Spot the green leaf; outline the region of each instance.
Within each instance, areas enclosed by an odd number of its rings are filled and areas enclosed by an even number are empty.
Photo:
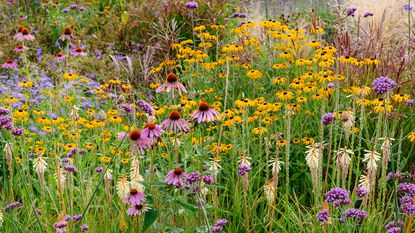
[[[144,217],[143,232],[145,232],[156,220],[158,216],[158,210],[154,209],[150,209],[150,210],[146,212]]]
[[[195,212],[197,208],[196,206],[188,203],[182,200],[179,199],[175,201],[182,206],[184,208],[193,212]]]

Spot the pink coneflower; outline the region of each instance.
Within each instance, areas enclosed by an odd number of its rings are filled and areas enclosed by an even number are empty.
[[[72,32],[71,28],[67,27],[65,29],[64,27],[63,33],[59,38],[59,40],[63,41],[67,40],[71,40],[70,39],[75,37],[72,33]]]
[[[29,48],[23,45],[19,45],[15,47],[14,50],[16,52],[22,52],[28,49]]]
[[[164,127],[162,128],[164,128],[174,132],[187,132],[190,130],[189,125],[189,124],[186,120],[182,119],[180,114],[178,111],[174,110],[170,113],[170,114],[168,119],[167,119],[160,124]]]
[[[170,185],[174,185],[177,188],[181,187],[183,183],[183,181],[186,177],[186,173],[179,167],[177,167],[169,172],[165,177],[165,182]]]
[[[168,92],[172,91],[172,96],[174,99],[174,89],[177,88],[179,95],[182,95],[182,92],[187,93],[187,91],[185,87],[179,82],[178,81],[178,76],[172,72],[168,74],[166,78],[166,82],[156,89],[156,92],[159,93],[164,91]]]
[[[139,205],[146,200],[146,199],[143,193],[138,191],[137,189],[131,189],[128,195],[125,196],[124,201],[127,202],[133,206],[138,205]]]
[[[134,148],[136,148],[139,154],[144,154],[145,151],[152,145],[152,141],[149,138],[142,135],[140,130],[133,130],[128,134],[122,133],[118,133],[118,139],[121,140],[125,137],[130,139],[131,141],[130,151],[132,155],[134,151]]]
[[[165,132],[164,131],[160,126],[152,123],[148,123],[142,131],[141,134],[151,139],[155,138],[156,139],[160,138],[161,133]]]
[[[3,62],[2,68],[5,69],[11,69],[16,70],[17,68],[17,64],[15,60],[11,59],[7,59],[5,62],[4,64]]]
[[[129,209],[128,207],[127,214],[130,216],[142,215],[144,213],[150,209],[150,208],[145,205],[141,204],[137,205],[134,206],[133,204]]]
[[[71,51],[72,56],[86,56],[87,54],[85,52],[84,48],[80,47],[82,46],[77,46],[76,48]]]
[[[66,56],[64,54],[60,53],[59,53],[55,55],[53,59],[57,62],[60,62],[64,60]]]
[[[212,108],[210,108],[209,104],[204,101],[201,101],[199,104],[198,110],[194,112],[191,116],[191,117],[193,120],[197,120],[198,123],[205,122],[207,122],[216,121],[214,120],[220,118],[220,113],[214,109]]]
[[[35,37],[34,36],[30,34],[30,32],[28,28],[23,28],[20,33],[19,31],[15,36],[15,38],[19,41],[25,41],[23,40],[31,41],[35,40]]]

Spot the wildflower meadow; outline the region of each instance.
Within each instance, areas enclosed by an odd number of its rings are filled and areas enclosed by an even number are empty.
[[[3,0],[0,7],[0,232],[72,233],[77,232],[169,232],[173,233],[256,232],[369,232],[406,233],[415,232],[415,100],[415,46],[414,1],[410,0],[335,0],[295,1],[275,0],[253,1],[244,0],[198,1],[166,0],[145,1],[141,0]]]

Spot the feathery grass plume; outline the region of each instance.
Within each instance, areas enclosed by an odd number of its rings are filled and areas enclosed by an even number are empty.
[[[122,199],[129,193],[130,189],[130,182],[128,180],[126,175],[121,175],[117,183],[117,185],[116,187],[118,196]]]
[[[111,184],[112,179],[113,181],[112,171],[111,169],[107,169],[104,176],[105,180],[104,184],[106,193],[108,207],[110,208],[111,202],[111,190],[110,192]]]
[[[344,188],[346,187],[346,179],[348,174],[350,163],[351,160],[350,155],[354,155],[354,152],[351,150],[346,148],[346,147],[344,148],[339,148],[338,152],[337,150],[336,153],[336,158],[335,158],[338,168],[341,168],[341,172],[340,170],[336,171],[338,175],[341,173],[343,189]]]
[[[145,187],[143,186],[141,182],[144,181],[143,175],[142,177],[139,172],[140,168],[140,163],[137,157],[133,157],[131,164],[130,175],[130,187],[133,188],[137,189],[140,192],[144,192]]]
[[[317,191],[321,186],[320,187],[319,173],[318,175],[319,169],[319,164],[323,155],[324,147],[324,142],[319,142],[321,143],[313,143],[310,145],[305,147],[309,150],[306,151],[306,161],[308,166],[309,166],[311,174],[313,187],[313,191],[316,195],[315,196],[315,200],[318,200],[319,196]]]
[[[71,109],[70,114],[69,114],[71,118],[72,122],[74,122],[78,120],[79,120],[80,117],[79,112],[80,109],[76,106],[74,105]]]
[[[385,137],[386,138],[379,138],[379,140],[383,140],[382,145],[381,143],[382,160],[382,164],[381,183],[381,189],[382,197],[383,199],[385,194],[386,196],[386,190],[387,172],[388,164],[391,157],[392,148],[391,141],[395,140],[394,139]]]
[[[7,142],[4,148],[5,156],[7,165],[9,172],[9,180],[12,181],[13,181],[13,158],[11,146],[9,142]],[[14,196],[13,193],[13,182],[10,182],[10,193],[12,200]]]
[[[4,221],[3,210],[0,209],[0,227],[2,227],[3,221]]]
[[[354,122],[355,124],[354,113],[350,110],[348,110],[344,112],[341,118],[341,119],[346,136],[346,138],[349,138],[350,134],[352,134],[354,129]]]
[[[47,163],[43,157],[41,156],[43,155],[40,155],[34,159],[33,165],[33,169],[35,170],[38,175],[40,179],[42,187],[43,186],[45,186],[44,173],[46,171],[47,167]]]

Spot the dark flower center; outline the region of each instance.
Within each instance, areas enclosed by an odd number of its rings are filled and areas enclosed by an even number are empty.
[[[55,56],[61,58],[59,57],[63,57],[63,54],[59,53],[60,54],[56,54]]]
[[[18,28],[18,32],[22,32],[25,27],[22,25],[21,24]]]
[[[14,62],[12,59],[8,59],[7,58],[6,63],[11,64]]]
[[[143,205],[139,204],[140,205],[136,205],[135,208],[138,210],[142,210],[143,209]]]
[[[23,49],[23,45],[19,45],[18,44],[17,49]]]
[[[199,111],[208,111],[210,108],[209,104],[205,102],[201,102],[199,105]]]
[[[137,141],[141,136],[141,131],[139,130],[132,130],[130,133],[130,139],[133,141]]]
[[[64,31],[64,35],[68,35],[68,36],[72,35],[72,32],[70,28],[65,28]]]
[[[78,47],[74,50],[78,53],[79,53],[83,51],[83,49],[79,47]]]
[[[180,176],[183,172],[181,168],[179,167],[177,168],[175,168],[174,173],[175,175]]]
[[[151,130],[155,129],[156,128],[155,124],[149,123],[146,125],[146,129],[147,128]]]
[[[166,81],[169,83],[173,83],[178,81],[178,77],[177,75],[173,73],[169,73],[166,78]]]
[[[174,110],[174,111],[171,112],[169,116],[169,119],[172,120],[179,120],[181,117],[180,113]]]
[[[29,30],[26,28],[25,27],[22,31],[22,34],[25,35],[29,35]]]
[[[136,189],[130,189],[130,194],[132,195],[136,195],[138,192],[138,190]]]

